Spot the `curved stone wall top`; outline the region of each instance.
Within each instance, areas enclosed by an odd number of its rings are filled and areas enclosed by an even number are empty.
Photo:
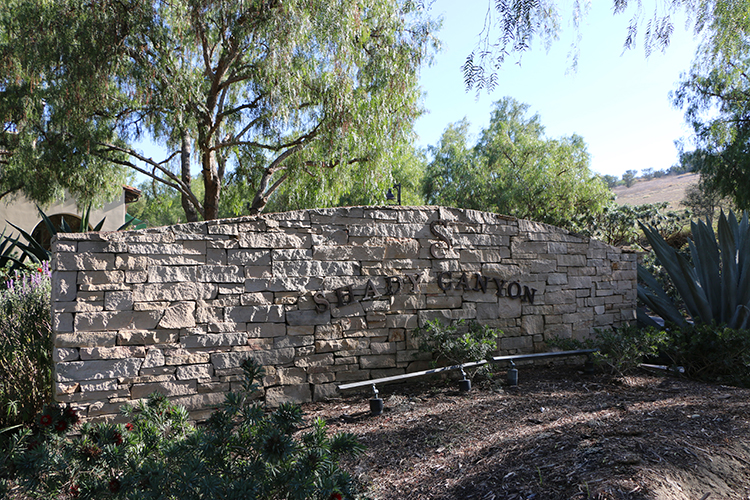
[[[387,207],[317,209],[187,224],[138,231],[60,235],[53,245],[53,314],[56,399],[77,404],[91,418],[115,419],[121,403],[139,399],[157,390],[185,405],[200,419],[205,409],[216,405],[239,379],[241,362],[251,356],[266,367],[265,398],[271,404],[284,400],[304,401],[332,396],[337,384],[424,369],[428,363],[411,336],[413,329],[434,318],[475,320],[503,331],[499,349],[505,353],[541,350],[550,337],[586,338],[597,328],[616,326],[635,318],[636,282],[636,255],[551,226],[478,211],[433,207]]]

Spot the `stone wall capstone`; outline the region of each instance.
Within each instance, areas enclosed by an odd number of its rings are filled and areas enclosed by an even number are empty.
[[[524,353],[544,350],[544,341],[554,337],[585,339],[597,328],[615,327],[635,319],[636,283],[636,254],[544,224],[477,211],[436,207],[388,207],[318,209],[186,224],[137,231],[59,235],[53,245],[52,304],[56,401],[74,404],[90,420],[117,420],[120,406],[159,391],[201,419],[240,383],[242,361],[251,357],[266,367],[263,391],[267,403],[319,400],[335,396],[337,384],[427,369],[430,355],[420,351],[411,332],[431,320],[473,320],[504,331],[499,343],[500,353]]]

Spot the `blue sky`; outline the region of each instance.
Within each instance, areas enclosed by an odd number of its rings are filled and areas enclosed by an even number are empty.
[[[519,64],[516,56],[511,56],[499,74],[499,84],[491,94],[466,92],[460,67],[468,54],[474,49],[488,5],[487,0],[437,0],[432,7],[432,16],[443,16],[443,29],[437,34],[443,45],[432,66],[423,69],[421,75],[427,113],[417,121],[416,129],[421,146],[436,145],[447,125],[467,117],[475,134],[488,124],[492,104],[506,95],[530,105],[530,112],[539,114],[549,137],[558,137],[575,133],[583,137],[592,157],[592,169],[599,173],[621,176],[628,169],[641,170],[646,168],[665,169],[678,162],[677,150],[673,141],[690,137],[690,131],[684,123],[682,111],[673,107],[668,93],[675,89],[681,73],[689,69],[697,44],[681,18],[675,18],[675,31],[669,48],[663,53],[656,51],[646,59],[640,35],[636,49],[623,52],[626,28],[632,12],[612,15],[612,0],[595,0],[583,24],[578,69],[571,73],[567,56],[575,36],[572,28],[568,26],[570,11],[567,2],[561,2],[563,33],[547,53],[541,43],[534,43],[531,50],[523,54]]]

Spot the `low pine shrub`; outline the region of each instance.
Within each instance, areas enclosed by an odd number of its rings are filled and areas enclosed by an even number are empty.
[[[51,398],[52,380],[52,348],[50,314],[50,273],[47,261],[23,273],[15,272],[4,284],[0,284],[0,428],[31,422],[33,418]]]
[[[435,319],[421,328],[415,329],[414,334],[419,340],[419,350],[432,353],[435,358],[432,365],[436,366],[447,363],[451,365],[457,365],[470,362],[476,362],[488,359],[497,348],[497,338],[503,333],[473,321],[465,325],[463,320],[445,325],[439,319]],[[478,370],[469,370],[469,375],[478,373],[487,375],[489,366],[485,365]]]
[[[361,452],[363,447],[352,434],[343,433],[329,436],[322,419],[305,426],[300,407],[285,403],[269,414],[251,395],[257,388],[254,382],[263,372],[257,365],[249,362],[244,365],[246,381],[242,391],[228,394],[222,406],[214,412],[206,425],[195,427],[189,423],[187,410],[170,402],[166,397],[156,394],[136,406],[126,406],[123,411],[130,421],[125,424],[87,423],[77,427],[80,435],[71,438],[70,431],[76,421],[75,412],[69,408],[47,407],[33,427],[14,435],[8,455],[6,473],[19,494],[35,497],[97,499],[103,498],[174,499],[298,499],[341,500],[354,497],[354,484],[350,476],[339,468],[339,458]]]

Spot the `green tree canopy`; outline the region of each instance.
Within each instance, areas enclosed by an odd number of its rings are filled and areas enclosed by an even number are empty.
[[[247,172],[252,194],[251,213],[261,212],[273,194],[290,179],[317,176],[320,171],[347,169],[345,176],[357,178],[367,192],[379,192],[389,183],[391,151],[411,140],[412,122],[419,115],[418,68],[428,53],[434,27],[412,0],[126,0],[115,2],[108,0],[9,0],[0,5],[0,116],[2,120],[0,193],[20,191],[37,201],[47,201],[66,189],[85,201],[119,185],[124,171],[134,170],[180,193],[187,220],[218,218],[222,188],[227,174],[238,168]],[[133,143],[148,135],[163,147],[163,154],[155,159],[136,150]],[[199,165],[204,196],[191,189],[190,166]],[[323,188],[325,183],[310,182],[309,189]]]
[[[495,103],[489,126],[482,131],[476,144],[469,145],[468,121],[451,124],[442,135],[439,145],[429,148],[434,160],[427,167],[423,194],[429,203],[490,211],[567,227],[582,214],[600,212],[611,199],[611,193],[603,181],[591,172],[589,155],[582,137],[574,135],[555,139],[546,138],[539,114],[528,115],[529,106],[507,97]]]
[[[562,9],[558,0],[502,0],[488,3],[488,8],[475,50],[467,56],[463,69],[466,88],[493,90],[497,82],[497,72],[509,55],[520,56],[538,39],[547,48],[558,39],[563,24],[573,25],[574,35],[571,47],[571,61],[574,68],[578,58],[578,43],[581,38],[580,26],[584,21],[590,6],[590,0],[575,0]],[[629,15],[628,27],[623,36],[624,49],[633,49],[640,38],[646,57],[654,50],[666,50],[675,28],[673,17],[680,12],[685,14],[687,23],[692,29],[696,37],[702,37],[705,43],[699,50],[700,57],[707,61],[719,58],[730,59],[739,52],[750,29],[749,0],[612,0],[613,15]],[[564,16],[569,8],[570,16]]]
[[[686,119],[693,128],[697,150],[682,155],[682,164],[690,166],[701,175],[701,188],[709,196],[730,197],[741,211],[750,209],[750,76],[750,45],[746,45],[744,51],[728,60],[720,59],[696,62],[689,73],[685,75],[673,96],[675,104],[684,108]]]

